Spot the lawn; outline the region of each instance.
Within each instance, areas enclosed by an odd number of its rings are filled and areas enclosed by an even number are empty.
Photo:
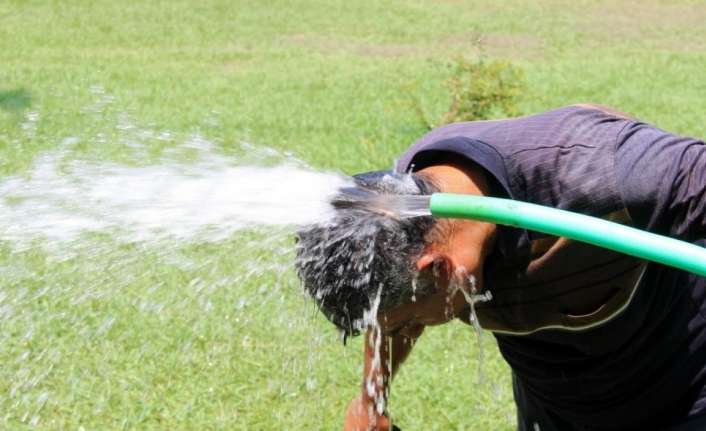
[[[289,152],[314,168],[349,173],[385,168],[426,129],[411,104],[418,106],[433,123],[448,109],[448,65],[457,57],[507,59],[524,71],[527,89],[517,104],[521,115],[576,102],[595,102],[610,105],[682,134],[706,136],[706,3],[700,0],[588,1],[295,1],[5,1],[0,3],[0,178],[26,174],[39,155],[61,149],[68,159],[100,160],[126,164],[156,164],[165,152],[198,136],[212,142],[222,155],[238,154],[242,142]],[[220,242],[123,243],[105,233],[53,248],[40,238],[22,245],[0,242],[0,429],[103,430],[293,430],[340,429],[347,401],[357,393],[361,372],[361,340],[356,338],[343,347],[333,329],[304,297],[291,267],[290,235],[280,232],[246,232]],[[491,333],[483,336],[484,360],[479,369],[479,345],[470,327],[454,324],[428,331],[395,381],[390,409],[402,430],[512,430],[515,422],[508,368],[497,353]]]

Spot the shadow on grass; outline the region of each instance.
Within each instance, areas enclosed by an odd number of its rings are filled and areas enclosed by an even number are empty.
[[[31,105],[31,96],[29,92],[21,87],[17,89],[4,91],[0,91],[0,109],[15,113],[19,112],[27,108]]]

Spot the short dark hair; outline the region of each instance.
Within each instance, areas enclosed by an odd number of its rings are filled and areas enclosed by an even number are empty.
[[[414,296],[424,296],[432,291],[434,286],[422,285],[414,286],[416,274],[415,261],[424,249],[427,235],[435,224],[431,216],[398,218],[352,205],[337,207],[333,221],[303,227],[297,233],[297,241],[295,266],[304,287],[326,317],[347,335],[357,335],[364,326],[365,312],[371,309],[375,301],[379,299],[379,311],[412,301]],[[428,195],[438,190],[430,180],[419,174],[402,174],[389,171],[378,171],[353,176],[357,189],[378,195]]]

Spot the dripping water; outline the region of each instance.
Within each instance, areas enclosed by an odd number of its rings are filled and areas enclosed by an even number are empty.
[[[483,293],[478,293],[476,279],[472,274],[467,278],[470,286],[470,293],[461,287],[459,289],[463,295],[470,308],[469,320],[474,328],[478,349],[478,379],[479,383],[483,383],[485,380],[484,368],[485,354],[483,344],[483,331],[476,312],[476,303],[488,302],[492,300],[492,293],[488,290]]]
[[[373,357],[368,375],[366,376],[365,383],[366,392],[369,397],[374,400],[374,406],[369,406],[368,417],[375,418],[373,407],[379,416],[384,413],[386,405],[386,393],[382,393],[376,389],[384,387],[387,392],[388,388],[384,386],[382,349],[383,333],[377,317],[383,285],[379,285],[375,298],[369,310],[364,313],[363,321],[371,335],[367,341],[370,345],[373,351]]]

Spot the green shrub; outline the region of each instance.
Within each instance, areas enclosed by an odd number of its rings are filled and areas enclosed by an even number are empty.
[[[472,61],[461,58],[450,65],[453,74],[446,82],[446,87],[450,90],[451,103],[448,111],[442,117],[440,123],[445,124],[462,121],[484,120],[502,115],[507,116],[513,116],[517,114],[516,102],[524,89],[524,75],[521,69],[506,61],[496,60],[488,61],[483,59]]]

